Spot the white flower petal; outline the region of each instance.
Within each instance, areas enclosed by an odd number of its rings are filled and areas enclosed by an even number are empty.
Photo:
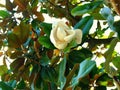
[[[76,43],[79,44],[82,42],[82,31],[80,29],[76,29],[75,31],[76,35],[75,33]]]
[[[57,38],[62,41],[63,41],[67,34],[66,34],[65,30],[64,30],[60,27],[58,27],[57,32]]]
[[[75,31],[73,30],[67,30],[68,35],[63,39],[69,43],[72,41],[75,36]]]

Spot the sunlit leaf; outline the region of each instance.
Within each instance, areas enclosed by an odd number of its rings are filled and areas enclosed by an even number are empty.
[[[96,1],[94,2],[93,2],[86,4],[78,6],[76,6],[76,7],[72,9],[71,14],[74,16],[78,16],[86,13],[90,13],[91,12],[95,9],[101,4],[102,4],[103,1]]]
[[[10,16],[10,15],[7,11],[1,10],[0,11],[0,17],[5,18]]]
[[[112,62],[115,66],[115,68],[116,66],[119,72],[120,70],[120,56],[114,58],[113,57]]]
[[[7,74],[8,69],[6,65],[1,65],[0,68],[0,76],[5,74],[6,72]]]
[[[107,20],[108,24],[112,30],[113,29],[115,28],[113,26],[114,22],[114,18],[111,12],[111,9],[107,7],[103,7],[105,8],[102,8],[100,12],[103,17]]]

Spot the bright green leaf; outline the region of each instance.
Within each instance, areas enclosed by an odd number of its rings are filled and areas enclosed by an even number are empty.
[[[77,76],[73,78],[72,82],[72,86],[73,88],[78,84],[80,79],[84,77],[88,74],[89,74],[92,69],[93,69],[96,64],[95,61],[88,60],[84,60],[84,61],[80,63],[79,71]]]
[[[115,68],[116,66],[119,72],[120,70],[120,56],[116,57],[115,56],[112,60],[112,62],[115,66]]]
[[[9,16],[10,15],[7,11],[1,10],[0,11],[0,17],[5,18]]]
[[[86,13],[89,13],[96,9],[100,4],[102,4],[103,1],[96,1],[94,2],[93,2],[86,4],[78,6],[76,6],[76,7],[72,9],[71,13],[73,16],[77,16],[82,15]]]
[[[112,60],[112,54],[116,45],[119,40],[118,38],[115,38],[111,41],[109,49],[106,51],[104,55],[106,60],[105,63],[105,68],[106,72],[108,72],[109,74],[110,70],[109,71],[110,67],[109,64]]]
[[[0,68],[0,76],[5,74],[6,72],[7,74],[8,69],[6,65],[1,65]]]
[[[53,44],[51,43],[50,39],[46,36],[40,36],[38,40],[40,44],[47,48],[52,49],[54,49],[55,48]]]

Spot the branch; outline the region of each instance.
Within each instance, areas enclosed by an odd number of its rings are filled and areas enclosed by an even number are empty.
[[[110,44],[110,43],[115,37],[104,39],[98,39],[92,38],[90,35],[89,38],[84,42],[88,42],[89,46],[90,50],[91,49],[97,45],[106,44]]]

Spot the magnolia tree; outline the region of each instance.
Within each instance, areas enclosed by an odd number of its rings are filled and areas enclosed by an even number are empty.
[[[116,90],[120,90],[120,81],[119,83],[120,75],[120,53],[115,50],[116,46],[119,41],[120,35],[120,21],[118,18],[120,14],[120,1],[118,0],[65,0],[6,0],[5,5],[0,3],[0,6],[4,9],[0,11],[0,52],[1,60],[3,63],[0,67],[0,77],[1,75],[0,88],[3,90],[88,90],[92,89],[97,90],[107,90],[107,87],[116,87]],[[54,23],[45,22],[44,14],[46,14],[57,19],[62,19]],[[67,19],[64,22],[62,18]],[[117,20],[115,19],[117,16]]]

